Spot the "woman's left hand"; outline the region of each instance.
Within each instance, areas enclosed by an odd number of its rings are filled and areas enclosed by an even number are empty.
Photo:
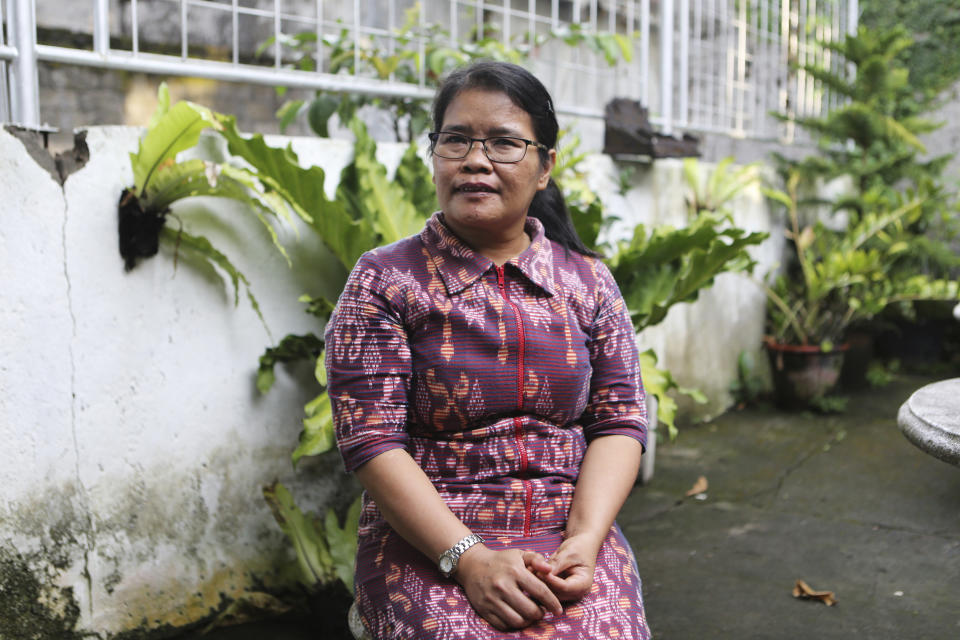
[[[599,548],[595,540],[585,535],[576,535],[566,538],[548,562],[551,566],[550,574],[541,574],[540,577],[561,601],[574,601],[580,599],[589,592],[593,582],[597,555]]]

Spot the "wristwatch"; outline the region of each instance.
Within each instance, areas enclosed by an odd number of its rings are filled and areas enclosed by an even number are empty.
[[[444,552],[439,558],[438,563],[439,570],[443,576],[448,578],[452,577],[456,570],[459,559],[464,552],[474,545],[483,542],[483,538],[476,534],[471,534],[463,538],[452,547]]]

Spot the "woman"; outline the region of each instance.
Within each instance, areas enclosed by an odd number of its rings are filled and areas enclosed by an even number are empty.
[[[360,526],[355,586],[359,613],[376,639],[649,638],[634,556],[614,520],[634,482],[646,436],[646,419],[633,330],[622,298],[607,268],[579,241],[551,174],[558,128],[549,93],[535,77],[517,65],[484,62],[454,72],[437,92],[433,113],[435,132],[430,134],[435,183],[440,208],[420,234],[365,254],[354,268],[327,331],[326,366],[340,452],[366,490]]]

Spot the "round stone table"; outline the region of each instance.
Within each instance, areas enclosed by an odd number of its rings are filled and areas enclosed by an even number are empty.
[[[898,423],[905,436],[916,446],[929,454],[954,465],[960,466],[960,377],[926,385],[915,392],[900,408],[898,415]]]

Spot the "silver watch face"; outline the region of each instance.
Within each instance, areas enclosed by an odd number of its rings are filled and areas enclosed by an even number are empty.
[[[449,574],[453,569],[453,560],[449,555],[445,555],[440,558],[439,563],[439,568],[441,572],[445,574]]]

